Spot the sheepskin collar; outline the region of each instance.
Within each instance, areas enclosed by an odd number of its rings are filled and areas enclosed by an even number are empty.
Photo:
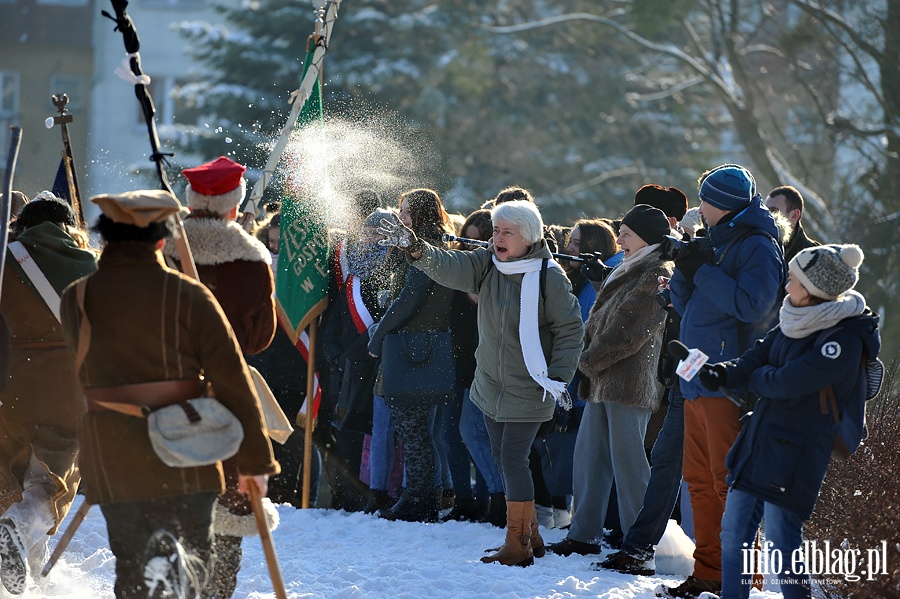
[[[190,218],[184,219],[184,227],[195,263],[202,265],[217,265],[241,260],[253,262],[270,262],[270,255],[266,247],[258,240],[247,233],[236,222],[213,218]],[[164,248],[164,253],[174,259],[179,260],[178,250],[175,243],[167,243]]]

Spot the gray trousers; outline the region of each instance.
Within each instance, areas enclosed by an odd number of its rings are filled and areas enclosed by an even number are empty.
[[[608,402],[594,403],[590,402],[586,405],[578,432],[574,450],[573,475],[574,512],[568,538],[585,543],[600,543],[613,480],[616,485],[620,524],[626,534],[640,511],[650,474],[650,470],[643,443],[651,413],[649,409]]]
[[[491,444],[492,453],[503,481],[506,495],[508,501],[530,501],[534,499],[534,486],[531,471],[529,467],[529,457],[532,445],[541,424],[540,422],[496,422],[485,415],[484,419]]]

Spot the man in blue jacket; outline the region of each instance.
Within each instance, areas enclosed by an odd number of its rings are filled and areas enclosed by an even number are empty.
[[[707,173],[700,186],[700,212],[708,228],[707,240],[695,241],[690,249],[679,252],[670,286],[673,306],[682,317],[680,336],[682,343],[705,353],[713,363],[737,358],[775,324],[785,281],[784,258],[775,221],[757,194],[755,182],[749,171],[738,165],[723,165]],[[725,458],[740,429],[741,410],[721,393],[708,391],[695,379],[681,382],[681,390],[686,400],[684,407],[684,451],[683,476],[689,487],[694,520],[696,544],[694,572],[685,582],[674,588],[663,588],[657,595],[665,597],[697,597],[704,591],[718,593],[721,588],[721,545],[719,537],[727,492]]]

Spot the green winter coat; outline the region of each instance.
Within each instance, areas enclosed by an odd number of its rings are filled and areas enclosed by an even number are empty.
[[[441,285],[466,292],[479,294],[477,317],[479,342],[476,352],[476,373],[470,392],[471,400],[491,419],[500,422],[543,422],[552,418],[555,402],[530,376],[525,365],[519,338],[520,295],[522,274],[504,275],[492,264],[493,251],[486,249],[471,251],[441,250],[426,244],[422,257],[411,263]],[[547,268],[543,296],[539,301],[539,331],[543,352],[548,365],[548,377],[569,383],[574,376],[582,349],[583,331],[580,308],[565,274],[557,268]],[[545,241],[541,240],[532,246],[526,255],[519,259],[553,259]]]

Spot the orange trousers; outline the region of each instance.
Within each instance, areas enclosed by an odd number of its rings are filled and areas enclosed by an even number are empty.
[[[700,397],[684,402],[684,441],[683,476],[689,488],[694,523],[694,535],[696,539],[694,577],[705,580],[721,580],[721,522],[725,507],[727,492],[725,458],[741,428],[740,409],[725,397]]]

